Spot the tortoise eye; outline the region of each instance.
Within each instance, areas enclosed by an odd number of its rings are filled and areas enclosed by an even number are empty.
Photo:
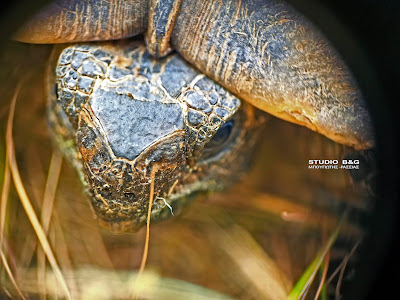
[[[228,151],[232,148],[232,143],[235,139],[234,136],[236,136],[238,132],[235,127],[235,120],[229,120],[223,124],[210,140],[204,147],[202,151],[201,160],[206,161],[212,160],[216,159],[217,160]]]
[[[220,151],[224,149],[232,134],[234,126],[234,122],[233,120],[229,120],[220,127],[219,129],[211,139],[205,146],[203,149],[203,158],[209,158],[209,157],[219,153]]]
[[[234,126],[234,122],[235,121],[231,120],[222,125],[222,126],[215,134],[207,144],[205,147],[210,148],[208,149],[217,148],[223,145],[229,138],[231,134],[233,126]]]

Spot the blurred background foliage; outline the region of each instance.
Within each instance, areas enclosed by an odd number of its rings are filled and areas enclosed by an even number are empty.
[[[339,159],[349,150],[307,129],[270,117],[251,170],[241,181],[228,191],[198,197],[183,213],[160,223],[151,223],[149,253],[145,273],[137,281],[136,272],[141,262],[145,235],[145,227],[136,233],[115,235],[100,227],[83,193],[76,173],[54,148],[47,129],[45,83],[46,62],[52,46],[32,45],[9,42],[1,54],[0,85],[0,170],[2,233],[0,276],[1,293],[6,296],[40,299],[68,298],[67,293],[74,299],[128,299],[135,297],[150,299],[285,299],[303,276],[332,236],[344,212],[350,210],[349,216],[345,221],[334,244],[321,259],[315,279],[304,286],[308,299],[315,299],[320,281],[325,283],[318,299],[332,299],[339,294],[343,280],[350,280],[355,270],[347,265],[358,261],[353,251],[365,234],[362,225],[364,216],[369,211],[372,204],[365,187],[355,184],[346,170],[308,170],[308,159]],[[37,216],[41,228],[35,230],[20,199],[21,190],[15,188],[6,157],[6,150],[12,141],[15,152],[7,154],[14,157],[33,213]],[[44,244],[37,237],[37,230],[42,230],[46,235],[57,266],[61,270],[62,278],[43,251]],[[13,96],[16,100],[11,140],[6,134]],[[63,280],[69,292],[61,287]]]

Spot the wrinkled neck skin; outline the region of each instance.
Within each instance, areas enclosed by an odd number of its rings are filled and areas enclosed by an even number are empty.
[[[160,220],[175,215],[197,194],[224,189],[238,180],[247,169],[260,131],[263,127],[265,116],[250,105],[242,102],[233,95],[191,67],[175,54],[160,60],[151,59],[142,44],[135,42],[121,43],[98,43],[73,45],[61,50],[55,66],[50,67],[50,72],[56,73],[49,78],[56,81],[56,93],[49,92],[49,119],[54,136],[63,151],[68,156],[83,180],[93,207],[101,223],[114,232],[135,231],[146,223],[151,181],[150,175],[153,168],[157,168],[154,180],[154,202],[151,212],[152,220]]]

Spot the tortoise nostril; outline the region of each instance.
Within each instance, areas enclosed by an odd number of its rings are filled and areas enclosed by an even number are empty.
[[[125,194],[124,192],[124,197],[128,200],[134,200],[136,196],[134,193],[130,192],[126,192]]]

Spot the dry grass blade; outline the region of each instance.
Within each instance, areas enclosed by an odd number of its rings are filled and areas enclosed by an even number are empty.
[[[9,194],[10,180],[10,171],[7,162],[8,158],[8,154],[6,151],[5,160],[4,180],[3,184],[1,196],[0,211],[0,245],[4,244],[3,243],[3,239],[4,235],[6,214],[7,206],[7,202]]]
[[[155,175],[158,170],[158,166],[154,165],[150,175],[151,182],[150,187],[150,191],[149,202],[147,219],[145,244],[142,258],[140,267],[138,273],[137,279],[135,283],[135,289],[139,287],[141,276],[143,274],[147,260],[148,255],[149,241],[150,228],[151,212],[152,207],[153,203],[154,193]],[[135,300],[138,295],[139,294],[135,293]]]
[[[141,264],[139,270],[139,275],[143,272],[146,264],[148,253],[149,238],[150,228],[151,210],[153,202],[154,195],[154,189],[155,173],[157,172],[158,168],[157,169],[155,165],[151,172],[150,179],[151,177],[150,193],[148,211],[146,229],[146,237],[144,250],[142,259]]]
[[[62,156],[58,151],[54,151],[50,163],[48,175],[44,194],[43,201],[41,219],[42,226],[45,232],[48,232],[51,216],[53,209],[54,201],[60,173],[62,164]]]
[[[321,293],[323,289],[324,284],[326,279],[327,272],[328,272],[330,256],[330,253],[329,250],[325,258],[324,266],[321,279],[316,293],[314,299],[314,300],[318,300]]]
[[[48,234],[49,227],[53,209],[55,196],[62,164],[62,155],[57,151],[52,153],[46,184],[42,203],[41,210],[41,224],[46,235]],[[38,277],[40,280],[44,281],[46,277],[46,265],[44,252],[43,252],[41,247],[38,247],[37,251]],[[45,299],[45,292],[44,290],[40,298]]]
[[[212,232],[213,239],[213,243],[218,244],[231,263],[236,266],[238,271],[243,277],[246,283],[246,289],[252,289],[252,298],[275,300],[282,300],[286,298],[291,288],[291,283],[281,271],[272,258],[268,255],[251,235],[241,227],[237,225],[232,225],[227,228],[220,227]]]
[[[7,274],[9,277],[15,289],[22,299],[26,299],[25,298],[18,285],[13,275],[9,265],[6,257],[3,251],[3,241],[4,235],[6,214],[7,206],[7,202],[9,194],[10,180],[10,171],[9,167],[7,163],[8,157],[8,152],[6,149],[4,168],[3,186],[2,188],[0,208],[0,250],[1,260],[3,264]],[[19,84],[14,93],[13,100],[11,101],[15,102],[19,92]]]
[[[326,281],[326,284],[329,284],[338,273],[338,272],[342,270],[345,264],[347,264],[348,260],[354,253],[358,247],[361,242],[361,240],[360,240],[356,242],[356,243],[348,254],[338,267],[335,270]]]
[[[22,299],[26,299],[23,294],[18,285],[12,273],[2,249],[0,249],[0,252],[1,260],[7,273],[7,274],[9,277],[13,286],[19,295]]]
[[[66,242],[63,230],[62,229],[57,212],[55,210],[54,219],[54,224],[55,236],[57,240],[53,242],[55,249],[56,254],[59,259],[61,267],[65,270],[66,274],[66,278],[68,281],[70,289],[71,294],[73,299],[78,299],[77,295],[72,292],[71,290],[76,290],[77,284],[73,275],[73,266],[70,255],[67,243]]]
[[[67,284],[58,265],[42,227],[38,219],[23,185],[19,172],[16,160],[13,140],[12,135],[12,128],[15,109],[16,99],[18,97],[14,97],[10,107],[7,125],[6,140],[8,157],[8,161],[14,183],[18,194],[25,211],[42,246],[45,253],[62,289],[64,290],[67,299],[71,299],[71,297]]]
[[[359,240],[353,247],[351,251],[344,259],[341,264],[339,276],[337,285],[335,291],[335,296],[338,300],[340,297],[340,293],[342,281],[347,264],[349,260],[354,253],[354,252],[357,248],[360,242]]]
[[[329,238],[327,242],[323,246],[312,262],[310,264],[297,282],[292,290],[288,296],[286,300],[295,300],[304,299],[321,265],[326,258],[341,230],[347,218],[348,212],[347,210],[343,215],[341,219],[336,227],[335,231],[331,233]]]

